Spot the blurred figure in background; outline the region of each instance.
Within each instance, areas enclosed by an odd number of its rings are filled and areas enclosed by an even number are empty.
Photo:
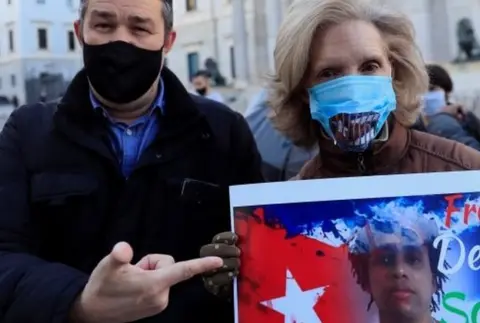
[[[277,181],[284,181],[290,179],[298,173],[306,162],[312,158],[318,153],[318,149],[307,150],[296,146],[286,137],[277,131],[274,127],[269,117],[270,110],[267,100],[267,90],[262,90],[258,95],[254,97],[245,113],[245,117],[254,135],[257,146],[262,157],[262,170],[265,180],[270,182]]]
[[[42,91],[39,98],[39,102],[44,103],[47,101],[47,95],[45,91]]]
[[[478,119],[472,112],[465,109],[459,104],[453,104],[451,101],[451,95],[454,86],[451,78],[447,71],[442,67],[438,65],[427,65],[427,69],[429,76],[429,91],[424,95],[423,110],[418,122],[415,127],[419,130],[425,131],[429,133],[460,142],[475,149],[480,150],[480,144],[479,125]]]
[[[14,95],[11,100],[11,102],[14,107],[14,108],[18,108],[19,105],[19,101],[17,96],[15,95]]]
[[[207,71],[201,70],[194,75],[192,79],[192,83],[196,94],[221,103],[224,103],[224,100],[221,94],[215,91],[213,91],[210,85],[210,75]]]

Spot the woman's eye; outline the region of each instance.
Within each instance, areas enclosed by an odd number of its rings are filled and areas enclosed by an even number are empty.
[[[336,76],[337,75],[335,71],[331,70],[323,70],[319,75],[319,77],[324,79],[328,78],[332,78]]]
[[[365,67],[362,69],[366,72],[374,72],[380,68],[379,64],[375,63],[369,63],[363,66]]]

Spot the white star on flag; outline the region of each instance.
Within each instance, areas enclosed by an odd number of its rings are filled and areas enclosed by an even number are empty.
[[[261,302],[261,304],[279,313],[283,314],[285,318],[284,322],[287,323],[293,322],[300,323],[323,323],[314,310],[314,307],[319,299],[325,292],[327,286],[320,287],[305,291],[301,290],[295,279],[289,270],[287,268],[286,277],[286,296]]]

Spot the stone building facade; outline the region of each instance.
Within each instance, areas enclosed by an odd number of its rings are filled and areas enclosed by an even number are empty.
[[[185,83],[189,83],[189,77],[195,70],[204,68],[204,63],[207,58],[212,58],[217,62],[219,70],[231,84],[261,84],[262,78],[273,66],[272,57],[277,28],[282,18],[285,9],[292,1],[286,0],[187,0],[185,1],[174,1],[175,23],[178,34],[177,43],[168,57],[168,64]],[[476,31],[480,29],[480,0],[382,0],[388,5],[394,6],[408,14],[416,28],[417,42],[427,62],[450,63],[459,55],[457,43],[456,28],[460,19],[467,18],[471,20]],[[458,70],[456,66],[451,66],[454,72]]]

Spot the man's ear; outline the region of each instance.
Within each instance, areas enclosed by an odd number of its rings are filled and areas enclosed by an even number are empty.
[[[167,54],[172,48],[175,42],[176,38],[176,31],[172,30],[171,32],[167,33],[164,43],[164,54]]]
[[[74,31],[78,41],[81,46],[83,46],[84,40],[83,42],[82,31],[82,24],[80,20],[76,20],[74,23]]]

